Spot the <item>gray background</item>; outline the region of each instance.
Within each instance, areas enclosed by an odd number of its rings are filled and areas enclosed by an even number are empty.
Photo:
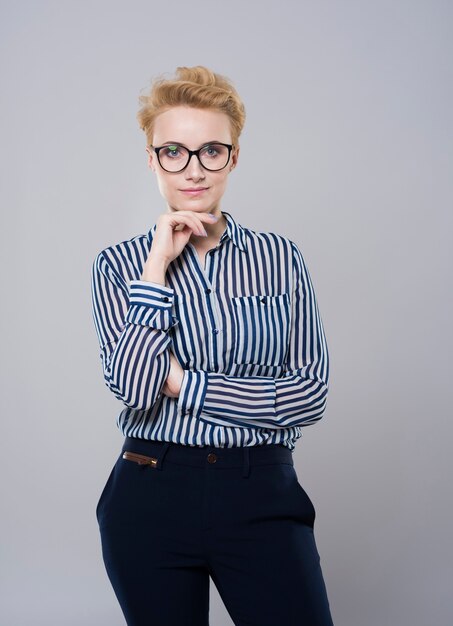
[[[242,140],[239,167],[233,172],[222,207],[250,229],[282,233],[297,242],[304,253],[315,287],[331,353],[331,390],[326,415],[319,424],[307,428],[295,451],[298,476],[317,506],[316,535],[336,626],[426,626],[451,624],[452,552],[450,357],[452,350],[451,268],[452,264],[452,3],[437,0],[226,2],[72,2],[44,0],[40,2],[1,2],[1,62],[2,282],[1,583],[0,624],[7,626],[119,626],[125,623],[104,570],[94,508],[123,439],[114,422],[122,406],[104,386],[91,310],[89,269],[97,251],[148,230],[165,207],[146,162],[145,138],[135,119],[140,91],[147,88],[152,77],[181,65],[205,64],[233,79],[246,104],[248,117]],[[232,624],[212,582],[212,626]]]

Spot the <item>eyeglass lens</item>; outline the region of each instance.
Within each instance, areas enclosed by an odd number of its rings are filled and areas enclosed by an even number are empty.
[[[166,146],[159,150],[159,160],[162,167],[167,171],[176,172],[182,170],[187,164],[190,156],[188,150],[183,146],[175,144]],[[210,170],[218,170],[225,167],[229,158],[229,148],[221,144],[213,144],[205,145],[199,152],[199,158],[203,166]]]

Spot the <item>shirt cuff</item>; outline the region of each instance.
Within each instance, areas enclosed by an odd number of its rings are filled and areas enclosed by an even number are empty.
[[[180,322],[171,315],[174,297],[174,289],[160,284],[142,280],[131,280],[129,284],[129,307],[125,317],[125,322],[147,326],[160,330],[166,331]]]
[[[178,413],[183,416],[188,415],[198,418],[202,410],[206,393],[208,380],[208,373],[203,370],[198,370],[194,371],[188,370],[184,370],[184,375],[177,402],[178,406]]]

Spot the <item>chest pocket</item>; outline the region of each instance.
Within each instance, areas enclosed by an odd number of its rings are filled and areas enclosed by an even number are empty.
[[[263,295],[241,296],[233,298],[233,309],[235,333],[235,342],[233,352],[233,361],[238,364],[282,365],[285,360],[289,342],[291,309],[290,296],[287,292],[276,296]]]

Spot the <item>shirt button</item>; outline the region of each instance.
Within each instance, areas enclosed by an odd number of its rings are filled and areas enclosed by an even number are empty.
[[[162,300],[166,302],[169,301],[169,297],[165,296],[161,298]]]
[[[211,331],[215,334],[218,334],[219,332],[219,330],[217,329],[213,329],[213,331]]]
[[[261,301],[261,303],[265,304],[266,303],[266,299],[264,298],[262,298]]]
[[[212,453],[209,453],[207,457],[208,462],[212,464],[216,462],[217,458],[216,454]]]
[[[211,293],[211,289],[207,288],[206,290],[205,288],[205,293],[207,294]]]

